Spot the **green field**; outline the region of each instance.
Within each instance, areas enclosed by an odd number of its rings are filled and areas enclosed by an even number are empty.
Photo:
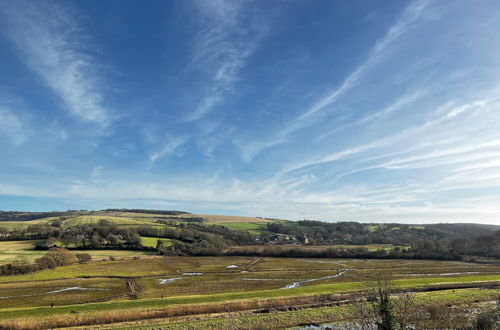
[[[123,310],[148,313],[159,308],[202,304],[206,306],[231,302],[304,297],[333,294],[345,294],[363,289],[365,280],[376,275],[392,279],[395,285],[402,288],[425,288],[433,286],[466,285],[486,283],[500,283],[500,266],[448,261],[391,260],[327,259],[224,257],[157,257],[100,262],[87,264],[66,266],[27,275],[9,276],[0,277],[0,296],[2,300],[0,311],[0,325],[13,320],[39,318],[49,322],[78,313],[80,318],[88,318],[105,313],[113,313]],[[129,282],[138,290],[133,293],[134,299],[130,299]],[[462,298],[447,292],[446,301]],[[494,294],[488,291],[474,289],[477,294]],[[298,312],[294,317],[303,313],[320,313],[316,310]],[[438,291],[431,294],[446,299]]]
[[[141,244],[146,247],[151,247],[155,248],[157,245],[157,243],[159,240],[164,242],[165,246],[168,246],[172,244],[172,242],[170,239],[166,239],[147,237],[141,237]]]
[[[93,216],[81,216],[73,218],[68,219],[63,222],[63,227],[67,228],[67,227],[87,225],[96,224],[103,220],[109,221],[109,222],[119,226],[134,225],[134,226],[145,225],[150,225],[157,226],[154,219],[146,218],[120,217],[107,215],[105,216],[91,215]]]
[[[105,329],[218,329],[226,328],[259,329],[264,328],[279,329],[287,327],[293,327],[303,323],[305,319],[310,324],[319,324],[324,323],[330,325],[349,326],[352,321],[352,309],[348,306],[336,306],[301,310],[297,311],[288,311],[277,313],[254,315],[247,313],[241,313],[235,316],[230,314],[223,318],[218,315],[212,318],[208,317],[204,320],[192,320],[188,321],[182,320],[173,320],[140,321],[117,324],[103,327]],[[463,305],[472,306],[481,304],[480,301],[495,299],[500,292],[499,290],[486,290],[479,291],[465,290],[442,291],[437,295],[434,293],[426,293],[420,294],[417,298],[417,306],[424,306],[429,304],[440,307],[442,311],[439,316],[443,318],[446,317],[446,322],[461,326],[465,324],[464,319],[460,317],[461,308],[456,308],[451,314],[448,306],[446,306],[447,302],[451,301],[459,306]],[[296,329],[303,329],[303,327],[297,327]]]
[[[0,221],[0,227],[2,227],[6,228],[10,230],[14,230],[27,227],[29,225],[44,224],[48,224],[54,219],[52,218],[45,218],[43,219],[27,221]]]
[[[20,260],[32,261],[46,254],[46,251],[42,250],[33,250],[35,241],[0,241],[0,265],[13,262]],[[147,251],[115,250],[78,250],[74,253],[87,253],[91,255],[94,260],[99,260],[108,259],[109,257],[122,258],[130,258],[157,254],[158,253]],[[157,239],[147,240],[150,245]],[[156,240],[154,243],[156,247]]]
[[[45,254],[45,251],[39,251],[33,250],[34,245],[34,241],[0,241],[0,264],[2,264],[17,261],[15,260],[23,259],[31,261]]]
[[[260,233],[265,227],[266,223],[246,222],[225,222],[221,223],[216,223],[218,224],[233,230],[247,230],[252,233]]]

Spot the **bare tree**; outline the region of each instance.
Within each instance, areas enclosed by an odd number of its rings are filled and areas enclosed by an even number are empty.
[[[498,297],[495,303],[495,305],[484,309],[478,314],[473,322],[472,329],[483,330],[491,330],[500,328],[500,297]]]
[[[366,288],[353,303],[353,315],[357,325],[363,330],[370,330],[374,329],[383,330],[393,330],[397,329],[402,330],[407,329],[414,310],[414,295],[410,292],[396,290],[392,282],[385,279],[380,279],[366,282]]]

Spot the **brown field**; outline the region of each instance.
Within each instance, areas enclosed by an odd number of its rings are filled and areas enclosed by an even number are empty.
[[[350,296],[363,289],[365,281],[374,277],[391,279],[399,287],[425,293],[429,291],[443,294],[435,296],[445,303],[459,299],[456,290],[470,290],[464,293],[464,298],[475,301],[486,301],[495,295],[500,295],[500,265],[492,265],[451,261],[300,258],[208,257],[168,257],[152,256],[137,260],[97,261],[89,264],[65,266],[32,274],[0,277],[0,325],[10,329],[39,329],[63,326],[88,326],[104,323],[125,322],[149,319],[154,324],[154,319],[184,317],[195,315],[203,319],[210,318],[211,313],[221,313],[227,317],[229,312],[250,313],[255,310],[272,315],[288,311],[292,306],[298,313],[291,325],[302,317],[315,320],[302,309],[316,311],[325,306],[329,308],[340,308]],[[279,327],[280,322],[266,320],[271,323],[260,327]],[[214,322],[215,329],[224,325]],[[212,328],[208,323],[200,328]],[[188,327],[198,328],[197,323]],[[171,322],[165,319],[162,324]]]
[[[274,221],[255,217],[235,216],[214,215],[202,214],[183,214],[178,216],[179,218],[188,217],[199,217],[204,219],[210,223],[242,222],[255,223],[264,223],[272,222]]]

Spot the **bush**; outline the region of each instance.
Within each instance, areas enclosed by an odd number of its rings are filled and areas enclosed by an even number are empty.
[[[53,257],[49,256],[50,255],[45,255],[45,256],[38,258],[35,260],[35,264],[38,266],[39,270],[52,269],[56,268],[57,264]]]
[[[91,262],[92,260],[92,256],[90,254],[86,253],[78,253],[80,254],[76,254],[77,259],[80,264],[87,263]]]
[[[47,255],[53,258],[58,266],[61,266],[70,265],[78,262],[78,259],[68,250],[64,248],[53,248],[48,251]]]
[[[487,308],[477,315],[474,321],[473,329],[484,330],[495,329],[499,329],[500,325],[500,298],[496,303],[496,308]]]

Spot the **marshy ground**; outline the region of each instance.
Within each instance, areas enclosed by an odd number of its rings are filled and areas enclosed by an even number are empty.
[[[223,257],[145,257],[139,259],[128,259],[112,261],[99,261],[88,264],[77,264],[25,275],[0,277],[0,325],[9,328],[46,328],[68,326],[106,324],[110,327],[145,326],[168,322],[190,322],[201,327],[219,327],[223,321],[212,316],[235,313],[232,317],[239,326],[253,328],[255,321],[262,326],[274,327],[278,319],[281,325],[293,326],[300,324],[299,319],[314,322],[342,321],[351,296],[362,289],[366,280],[375,276],[391,279],[397,288],[409,288],[419,293],[419,299],[459,306],[465,302],[477,304],[486,301],[491,301],[500,295],[500,265],[445,261],[407,260],[281,258]],[[194,321],[190,315],[198,315]]]

